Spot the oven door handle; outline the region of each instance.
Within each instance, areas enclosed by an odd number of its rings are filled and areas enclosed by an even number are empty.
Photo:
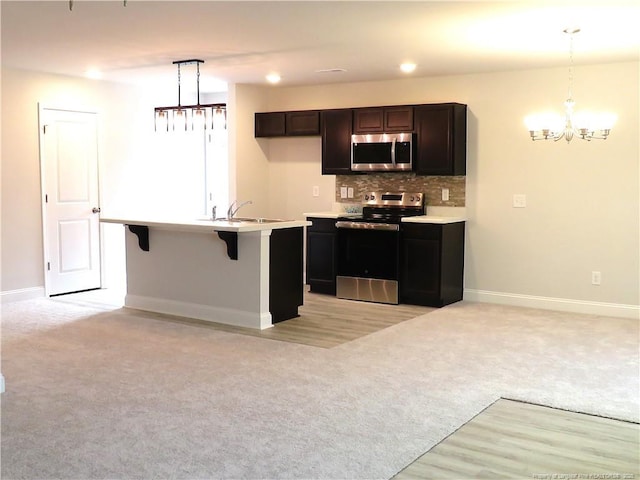
[[[399,224],[377,223],[364,222],[342,221],[337,221],[335,225],[336,228],[347,229],[365,229],[372,230],[395,231],[399,231]]]

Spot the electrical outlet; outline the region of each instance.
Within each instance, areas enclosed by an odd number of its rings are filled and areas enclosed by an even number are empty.
[[[447,188],[442,188],[441,195],[442,201],[449,201],[449,189]]]
[[[345,186],[341,187],[340,188],[340,198],[347,198],[347,187]]]
[[[601,276],[601,272],[599,271],[592,271],[592,285],[601,285],[602,278]]]
[[[526,206],[526,195],[524,194],[514,194],[513,197],[513,207],[516,208],[525,208]]]
[[[319,197],[319,186],[313,186],[312,189],[312,193],[313,197]]]

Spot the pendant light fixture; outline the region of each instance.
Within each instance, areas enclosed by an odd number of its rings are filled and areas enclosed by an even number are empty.
[[[200,104],[200,91],[199,82],[200,74],[199,67],[203,60],[195,59],[186,60],[174,61],[173,64],[177,65],[178,77],[178,102],[177,106],[161,107],[154,108],[154,123],[156,131],[182,130],[195,129],[226,129],[226,103]],[[190,64],[196,64],[196,70],[197,102],[195,105],[181,105],[181,66]]]
[[[606,139],[609,135],[612,127],[616,119],[615,115],[608,113],[594,114],[573,112],[575,103],[572,95],[573,73],[573,37],[581,30],[578,28],[568,28],[562,31],[570,37],[569,60],[569,77],[568,96],[564,104],[565,110],[563,115],[554,113],[529,115],[525,120],[528,129],[532,140],[552,140],[557,141],[563,138],[569,143],[574,137],[589,141],[593,139]]]

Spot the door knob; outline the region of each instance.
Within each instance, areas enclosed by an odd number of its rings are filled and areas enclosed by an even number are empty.
[[[97,214],[95,213],[100,213],[101,209],[98,207],[93,207],[92,209],[92,213]]]

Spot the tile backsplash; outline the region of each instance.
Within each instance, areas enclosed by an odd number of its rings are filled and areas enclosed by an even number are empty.
[[[364,193],[372,191],[398,191],[421,192],[426,194],[425,202],[427,206],[442,206],[465,207],[465,186],[466,176],[425,176],[412,173],[393,172],[395,173],[373,173],[357,175],[336,175],[336,203],[359,203]],[[341,198],[340,191],[342,187],[353,188],[354,198]],[[442,201],[442,188],[449,188],[449,201]]]

